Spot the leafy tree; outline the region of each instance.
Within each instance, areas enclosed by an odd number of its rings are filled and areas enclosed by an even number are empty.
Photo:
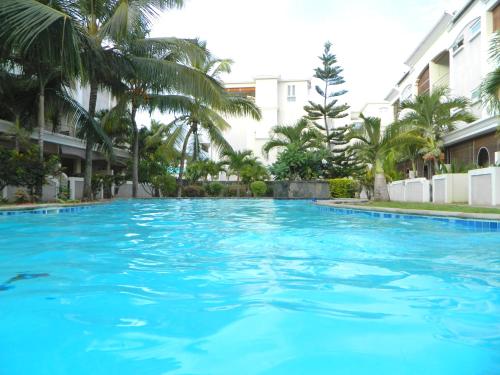
[[[408,131],[419,137],[418,141],[422,144],[421,151],[424,160],[434,165],[435,174],[439,169],[443,147],[443,136],[449,132],[455,129],[455,125],[460,122],[471,122],[476,119],[469,111],[469,99],[462,97],[451,98],[449,94],[449,90],[445,88],[438,88],[429,93],[419,95],[412,99],[405,100],[401,104],[402,113],[403,113],[400,123]]]
[[[0,147],[0,194],[6,186],[11,185],[15,186],[19,184],[17,173],[17,167],[14,162],[15,152],[2,147]]]
[[[318,178],[323,175],[325,167],[325,159],[328,155],[328,150],[324,149],[324,148],[316,150],[305,150],[295,145],[291,145],[279,153],[276,161],[269,169],[269,170],[276,180],[309,180]]]
[[[325,42],[323,54],[319,57],[321,61],[322,65],[315,69],[314,77],[323,82],[323,87],[315,86],[316,91],[323,99],[321,103],[316,103],[311,101],[303,108],[307,113],[306,117],[314,123],[316,127],[326,133],[326,142],[327,148],[331,149],[336,144],[342,144],[341,140],[342,130],[331,129],[331,120],[342,118],[347,116],[346,112],[350,107],[346,104],[338,104],[339,98],[347,92],[346,90],[330,91],[331,88],[344,84],[345,82],[342,76],[343,69],[337,64],[337,59],[335,55],[331,53],[331,48],[332,44],[329,42]],[[321,119],[321,123],[317,122]]]
[[[37,190],[38,186],[42,186],[46,181],[47,176],[52,175],[57,175],[59,172],[59,160],[57,156],[53,155],[46,160],[40,161],[37,147],[33,147],[20,153],[14,152],[11,162],[15,165],[16,185],[26,187],[32,201],[40,199],[41,197]]]

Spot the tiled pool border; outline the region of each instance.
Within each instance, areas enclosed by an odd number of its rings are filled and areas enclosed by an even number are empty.
[[[71,213],[78,212],[84,210],[90,209],[93,205],[84,205],[80,206],[58,207],[31,208],[29,209],[5,210],[0,210],[0,216],[13,216],[31,214],[45,215],[48,214]]]
[[[454,217],[448,217],[402,213],[396,213],[372,210],[359,209],[342,207],[336,207],[325,205],[316,205],[317,208],[324,211],[332,211],[336,214],[350,215],[357,214],[376,218],[391,219],[416,220],[429,220],[447,223],[483,232],[500,232],[500,220],[494,220],[472,219],[466,219]]]

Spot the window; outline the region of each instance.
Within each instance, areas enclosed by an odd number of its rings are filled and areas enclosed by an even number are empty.
[[[296,100],[295,91],[295,85],[288,85],[288,101],[290,102],[294,102]]]
[[[469,40],[471,40],[481,32],[481,22],[479,17],[478,19],[474,20],[470,26],[469,27]]]
[[[464,36],[462,35],[460,35],[455,42],[452,47],[453,52],[456,53],[462,49],[464,45]]]
[[[480,88],[478,87],[473,90],[472,89],[471,95],[471,99],[472,103],[475,103],[479,101],[480,99]]]
[[[402,92],[401,97],[401,101],[407,100],[411,98],[412,96],[412,85],[407,85]]]

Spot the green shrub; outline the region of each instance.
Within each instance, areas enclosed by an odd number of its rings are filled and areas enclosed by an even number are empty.
[[[174,196],[177,190],[177,181],[175,177],[171,175],[167,174],[156,176],[152,179],[152,185],[154,189],[160,192],[163,197]]]
[[[238,185],[234,184],[235,185],[230,185],[225,188],[224,192],[224,196],[232,197],[236,197],[237,195],[237,189]],[[246,186],[240,184],[240,195],[241,197],[245,197],[247,195]]]
[[[354,180],[347,178],[339,178],[333,179],[328,180],[330,188],[331,196],[333,198],[353,198],[355,194],[356,190],[356,183]]]
[[[265,195],[267,191],[267,187],[265,182],[261,181],[255,181],[250,184],[250,189],[255,197],[260,197]]]
[[[208,195],[213,197],[220,196],[224,188],[224,185],[218,182],[213,182],[208,184],[207,184],[205,188]]]
[[[207,194],[205,194],[205,190],[202,186],[194,185],[189,185],[184,187],[182,192],[184,197],[203,197]]]

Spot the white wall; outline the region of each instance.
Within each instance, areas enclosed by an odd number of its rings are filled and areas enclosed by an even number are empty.
[[[271,151],[268,156],[264,155],[262,151],[262,147],[270,138],[272,132],[272,128],[277,125],[292,125],[306,113],[303,109],[309,99],[310,87],[310,83],[308,79],[298,80],[282,80],[278,77],[257,77],[254,81],[250,82],[236,83],[227,83],[225,86],[229,88],[248,87],[255,87],[255,102],[260,108],[262,113],[262,117],[261,121],[256,121],[250,118],[244,117],[230,117],[226,118],[227,122],[231,125],[231,129],[224,132],[225,137],[235,150],[252,150],[254,154],[265,164],[270,165],[276,160],[277,150]],[[295,101],[288,98],[288,86],[295,86]],[[217,151],[211,146],[209,153],[211,158],[217,160],[218,158]]]

